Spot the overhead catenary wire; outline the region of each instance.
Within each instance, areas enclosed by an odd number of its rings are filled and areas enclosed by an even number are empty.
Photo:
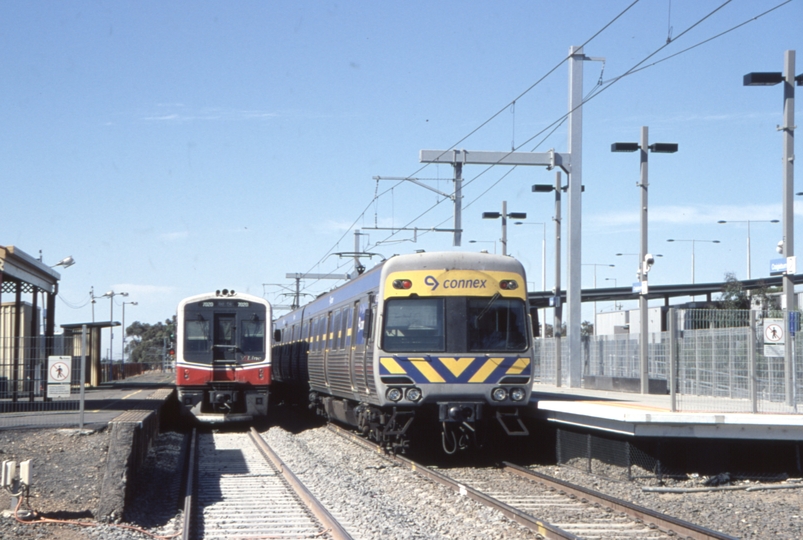
[[[791,2],[791,0],[785,0],[777,5],[741,23],[678,52],[647,65],[643,64],[728,5],[732,0],[725,1],[692,24],[675,37],[668,40],[625,72],[607,81],[602,81],[602,72],[598,84],[581,102],[578,109],[624,78],[692,50],[749,24]],[[563,65],[571,56],[566,56],[535,82],[448,148],[445,152],[452,150],[480,130],[536,87]],[[574,109],[562,115],[553,122],[520,144],[512,148],[511,153],[525,146],[546,132],[550,131],[545,140],[567,120]],[[406,229],[448,199],[444,199],[437,202],[413,218],[383,239],[376,241],[373,246],[388,242],[402,230]],[[635,0],[625,8],[579,47],[585,47],[640,1]],[[379,194],[377,184],[373,198],[366,209],[354,220],[352,226],[364,217],[366,211],[372,204],[376,205],[377,200],[405,181],[401,180]],[[515,166],[464,207],[467,208],[486,194],[510,174]],[[471,179],[464,181],[463,186],[465,188],[488,172],[495,165],[490,165]],[[405,178],[415,177],[431,163],[426,163]],[[334,247],[329,249],[326,253],[313,267],[318,265],[332,253]],[[350,232],[351,227],[337,240],[337,244]],[[429,228],[422,228],[421,236],[427,233]],[[533,151],[544,142],[540,141]],[[439,225],[445,223],[447,219],[442,221]]]

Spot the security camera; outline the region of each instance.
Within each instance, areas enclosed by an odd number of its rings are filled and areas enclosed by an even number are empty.
[[[642,264],[642,272],[643,274],[647,274],[650,270],[652,266],[654,263],[654,256],[651,254],[647,254],[644,256],[644,260]]]
[[[782,240],[780,241],[779,241],[777,245],[776,250],[779,254],[783,254],[783,249],[784,241]]]

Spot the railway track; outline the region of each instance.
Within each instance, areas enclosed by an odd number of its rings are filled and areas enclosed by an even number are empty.
[[[193,433],[187,460],[188,471],[185,495],[183,540],[204,540],[241,538],[350,539],[348,534],[272,451],[254,428],[248,433]]]
[[[450,487],[462,495],[498,510],[507,517],[532,530],[538,538],[573,539],[657,539],[734,540],[734,537],[693,524],[604,494],[507,463],[498,468],[434,470],[403,457],[386,455],[387,459],[406,467],[438,483]],[[330,424],[328,428],[355,443],[380,453],[379,447],[353,433]]]

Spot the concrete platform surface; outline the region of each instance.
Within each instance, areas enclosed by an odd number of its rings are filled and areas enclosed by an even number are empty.
[[[763,413],[690,411],[672,412],[669,395],[625,393],[535,384],[527,414],[531,417],[565,425],[635,437],[676,437],[730,439],[787,440],[803,440],[803,414],[777,414]]]

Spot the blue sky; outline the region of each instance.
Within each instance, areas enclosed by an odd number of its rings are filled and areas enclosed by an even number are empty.
[[[568,47],[583,44],[628,7],[632,1],[368,2],[4,2],[0,5],[0,174],[3,196],[0,244],[15,246],[51,265],[70,254],[78,262],[62,273],[56,323],[91,321],[89,290],[129,292],[126,321],[158,322],[172,315],[180,298],[225,287],[288,303],[274,284],[293,285],[286,272],[349,272],[351,262],[330,253],[353,251],[355,227],[363,231],[362,248],[387,256],[417,250],[454,250],[449,233],[382,232],[368,227],[451,228],[451,203],[420,186],[373,179],[414,175],[443,192],[451,190],[451,166],[423,166],[417,161],[421,149],[437,149],[567,151],[566,125],[539,135],[568,111]],[[783,70],[784,50],[798,50],[796,73],[803,73],[803,2],[795,0],[729,33],[613,83],[584,106],[583,263],[615,266],[583,266],[583,287],[599,286],[628,285],[635,280],[635,257],[616,257],[615,253],[638,253],[638,155],[610,153],[612,141],[638,141],[641,126],[649,126],[651,142],[677,142],[679,153],[650,156],[650,251],[661,255],[649,276],[652,284],[688,283],[691,279],[691,243],[666,243],[666,238],[720,240],[720,244],[695,243],[695,281],[721,281],[727,271],[746,278],[746,225],[717,225],[717,220],[780,220],[782,89],[742,87],[744,73]],[[584,65],[585,92],[624,73],[665,45],[645,66],[696,45],[782,4],[784,0],[683,1],[641,0],[585,46],[586,55],[606,59]],[[547,288],[554,283],[553,196],[531,193],[532,183],[553,183],[554,173],[540,168],[465,167],[463,250],[490,249],[500,236],[500,221],[481,220],[482,211],[500,211],[502,202],[547,227]],[[509,227],[509,252],[526,263],[530,281],[540,289],[542,225]],[[751,227],[753,278],[766,275],[782,230],[779,224],[754,223]],[[319,293],[336,283],[308,281],[307,292]],[[109,301],[96,303],[96,320],[108,318]]]

